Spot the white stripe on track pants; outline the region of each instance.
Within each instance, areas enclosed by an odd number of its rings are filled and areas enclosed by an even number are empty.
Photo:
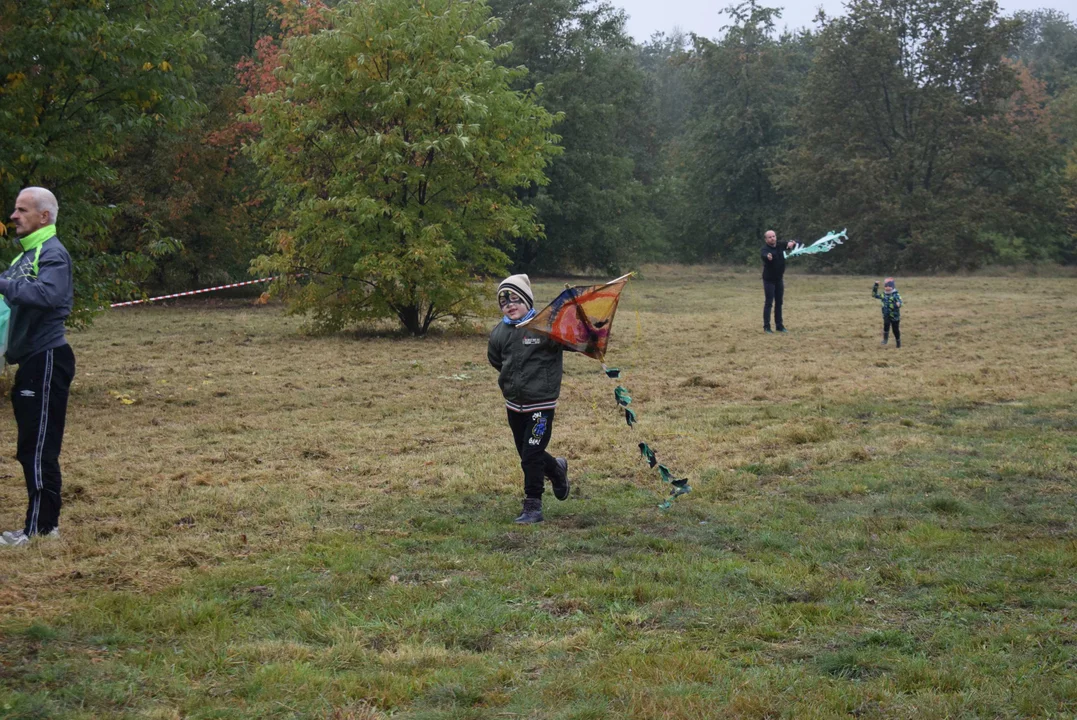
[[[70,345],[65,345],[38,353],[19,364],[11,394],[11,400],[18,428],[18,435],[16,456],[23,467],[28,495],[28,505],[24,530],[29,535],[46,534],[58,526],[61,503],[62,480],[59,459],[62,445],[69,391],[75,371],[75,357]]]

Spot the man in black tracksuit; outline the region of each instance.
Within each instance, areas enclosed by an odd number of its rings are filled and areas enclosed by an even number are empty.
[[[56,234],[57,201],[53,194],[44,188],[25,188],[18,196],[13,216],[22,251],[0,276],[0,295],[10,308],[5,359],[18,367],[11,396],[18,432],[16,457],[23,466],[28,495],[28,506],[23,529],[0,534],[0,546],[26,546],[34,536],[57,535],[61,500],[61,474],[59,462],[70,386],[75,372],[75,357],[65,338],[65,321],[73,306],[72,261]]]
[[[778,245],[775,232],[769,229],[765,234],[765,243],[760,252],[763,263],[763,272],[762,276],[765,294],[765,300],[763,316],[763,326],[765,332],[772,332],[770,320],[771,308],[773,304],[775,325],[778,332],[786,332],[783,322],[782,309],[784,291],[783,278],[785,267],[785,259],[783,251]],[[785,248],[790,250],[795,247],[795,242],[788,242]]]

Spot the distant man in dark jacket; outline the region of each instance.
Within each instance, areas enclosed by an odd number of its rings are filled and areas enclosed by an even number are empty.
[[[784,291],[783,278],[785,267],[785,259],[783,251],[778,245],[775,231],[769,229],[765,234],[765,243],[760,252],[763,263],[763,272],[762,276],[765,294],[765,300],[763,318],[764,332],[772,333],[770,318],[771,308],[773,304],[775,325],[778,332],[786,332],[783,322],[782,309]],[[785,249],[792,250],[795,246],[796,242],[790,242],[785,245]]]
[[[16,457],[23,466],[28,495],[28,506],[23,529],[0,533],[0,546],[22,547],[38,536],[58,536],[58,524],[61,505],[61,472],[59,462],[70,386],[75,372],[75,357],[65,338],[65,321],[73,307],[72,263],[69,254],[56,235],[58,204],[54,194],[44,188],[30,187],[19,192],[12,216],[22,251],[0,276],[0,294],[10,310],[7,327],[6,361],[18,365],[11,396],[18,432]]]

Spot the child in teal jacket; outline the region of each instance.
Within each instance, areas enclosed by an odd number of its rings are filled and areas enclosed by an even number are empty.
[[[878,294],[879,282],[875,282],[872,289],[872,297],[880,300],[882,304],[883,330],[881,345],[887,345],[889,333],[892,327],[897,349],[901,347],[900,324],[900,309],[903,305],[902,298],[896,289],[895,280],[891,277],[884,279],[883,288],[883,295]]]

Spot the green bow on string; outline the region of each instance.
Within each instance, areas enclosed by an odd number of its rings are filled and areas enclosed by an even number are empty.
[[[638,444],[643,457],[648,463],[650,468],[654,468],[658,464],[656,456],[653,450],[645,443],[643,442]]]
[[[650,468],[657,468],[663,482],[670,484],[671,488],[668,498],[658,506],[663,509],[671,508],[670,500],[691,491],[687,478],[678,478],[664,465],[658,463],[656,453],[644,442],[640,442],[638,446],[642,456],[648,463]],[[614,391],[615,401],[619,407],[623,408],[627,424],[631,427],[637,422],[637,417],[634,411],[628,406],[632,403],[632,399],[624,385],[617,385]],[[620,378],[620,369],[603,367],[608,377],[615,379]]]
[[[605,352],[620,294],[632,274],[628,274],[602,285],[569,287],[533,318],[521,324],[534,332],[548,337],[578,352],[603,362],[602,368],[609,379],[618,380],[622,370],[604,365]],[[657,506],[665,510],[671,507],[670,500],[691,491],[687,478],[677,478],[663,465],[658,465],[655,453],[644,443],[639,443],[641,452],[651,468],[658,467],[662,480],[671,486],[669,498]],[[617,407],[623,411],[627,425],[632,428],[638,421],[637,415],[629,406],[633,400],[627,388],[618,384],[614,390],[614,397]]]

